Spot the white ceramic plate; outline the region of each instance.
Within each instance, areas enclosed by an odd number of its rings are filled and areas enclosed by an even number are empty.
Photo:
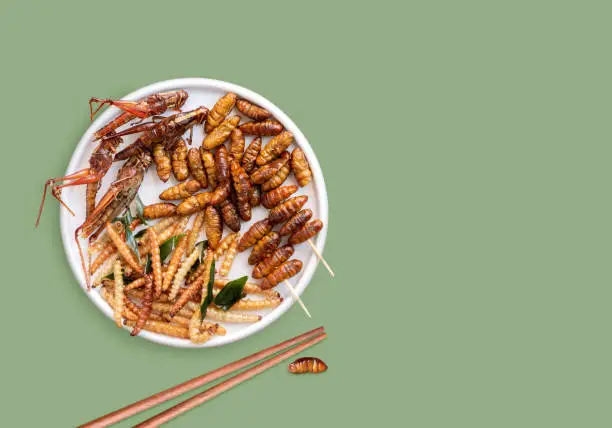
[[[301,147],[307,156],[313,173],[313,181],[304,188],[300,188],[294,196],[305,194],[310,198],[305,206],[313,211],[313,218],[320,218],[326,226],[316,237],[315,244],[322,253],[326,237],[328,217],[328,205],[326,189],[322,172],[318,161],[306,138],[292,120],[275,105],[260,95],[248,89],[226,82],[201,78],[185,78],[159,82],[140,89],[122,98],[128,100],[136,100],[153,93],[172,90],[184,89],[189,93],[189,97],[182,110],[191,110],[201,105],[211,108],[222,95],[230,91],[267,109],[295,136],[295,143]],[[76,217],[71,216],[65,209],[61,208],[60,221],[63,243],[68,260],[75,275],[84,291],[99,309],[112,319],[112,310],[99,294],[98,289],[87,292],[85,278],[81,268],[78,252],[74,239],[74,231],[85,220],[85,186],[64,188],[63,199],[76,213]],[[273,309],[257,312],[263,316],[262,320],[253,324],[237,324],[221,323],[227,330],[226,336],[215,336],[209,341],[201,345],[195,345],[184,339],[174,338],[142,330],[140,336],[148,340],[165,345],[190,348],[219,346],[239,340],[258,332],[277,319],[293,305],[294,300],[283,284],[276,287],[284,299],[280,306]],[[93,123],[81,138],[68,166],[67,174],[88,167],[88,160],[96,144],[89,141],[93,133],[107,123],[120,112],[117,108],[111,107],[102,113]],[[302,294],[314,274],[318,261],[307,243],[297,245],[294,257],[303,261],[304,266],[300,274],[290,279],[298,294]],[[145,204],[159,202],[158,195],[164,189],[176,183],[173,177],[165,184],[158,179],[154,165],[147,172],[138,194]],[[252,268],[247,264],[248,250],[237,256],[229,275],[230,279],[250,274]],[[98,199],[102,196],[115,177],[121,162],[117,162],[104,178]],[[252,221],[242,224],[241,232],[247,231],[251,224],[265,217],[267,212],[263,207],[258,207],[253,210]],[[193,146],[200,147],[203,136],[202,125],[194,128]],[[137,136],[124,138],[124,147],[135,140]],[[296,184],[295,178],[291,175],[284,184]],[[247,136],[246,140],[247,146],[253,137]],[[263,137],[264,145],[270,137]],[[225,228],[224,235],[229,231]],[[250,119],[243,117],[243,121]]]

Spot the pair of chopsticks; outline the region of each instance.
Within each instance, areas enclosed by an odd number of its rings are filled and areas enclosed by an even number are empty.
[[[318,343],[327,337],[323,327],[315,329],[243,358],[214,370],[177,385],[81,425],[79,428],[106,427],[172,399],[190,391],[273,355],[283,350],[283,352],[263,361],[212,387],[162,412],[139,424],[135,427],[155,427],[167,422],[251,378]]]

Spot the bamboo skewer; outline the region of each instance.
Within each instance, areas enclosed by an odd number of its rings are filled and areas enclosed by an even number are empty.
[[[258,361],[306,340],[317,337],[321,334],[326,337],[323,326],[307,332],[231,363],[209,372],[179,384],[146,398],[114,411],[84,424],[79,428],[102,428],[119,422],[129,417],[172,399],[190,391],[245,367]]]
[[[329,265],[326,261],[322,256],[316,247],[310,239],[306,240],[319,259],[323,264],[330,274],[332,278],[335,278],[335,275],[333,271]]]
[[[302,308],[306,314],[309,318],[313,318],[305,305],[291,284],[286,280],[284,282],[286,286],[289,290],[292,295]]]

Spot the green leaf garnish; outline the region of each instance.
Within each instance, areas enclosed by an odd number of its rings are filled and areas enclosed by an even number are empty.
[[[148,225],[148,224],[144,216],[144,205],[141,199],[137,193],[135,200],[136,214],[136,215],[140,220],[143,225]]]
[[[212,303],[213,299],[213,289],[215,277],[215,261],[214,257],[211,264],[210,275],[209,280],[207,286],[207,294],[201,306],[201,317],[202,321],[205,318],[208,306]]]
[[[172,237],[163,242],[160,246],[160,258],[163,263],[176,247],[179,240],[185,235],[183,233]]]
[[[217,295],[214,300],[215,305],[221,309],[225,311],[229,310],[235,303],[243,297],[243,290],[249,276],[244,276],[235,280],[228,282],[223,288]]]

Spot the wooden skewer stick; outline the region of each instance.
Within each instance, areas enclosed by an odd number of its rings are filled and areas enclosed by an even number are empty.
[[[309,318],[313,318],[312,317],[307,308],[291,284],[286,280],[284,282],[287,287],[292,295],[300,305]]]
[[[329,265],[319,252],[316,247],[310,239],[306,240],[319,259],[323,264],[330,274],[332,278],[335,278],[335,275],[333,271]]]

